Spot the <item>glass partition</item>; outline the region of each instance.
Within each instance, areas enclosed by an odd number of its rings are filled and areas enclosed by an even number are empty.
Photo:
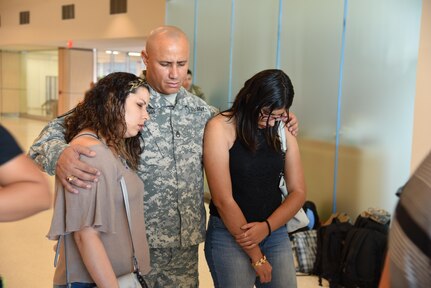
[[[421,10],[421,0],[340,1],[296,0],[273,1],[227,0],[214,1],[208,0],[172,0],[167,2],[167,24],[179,26],[189,35],[193,46],[191,67],[195,67],[195,81],[205,90],[209,104],[226,109],[244,81],[259,70],[280,66],[292,79],[296,93],[292,111],[297,115],[300,122],[299,140],[308,191],[308,199],[316,202],[325,219],[334,209],[347,212],[353,217],[369,207],[377,207],[392,211],[396,200],[394,193],[409,177],[416,72]],[[279,63],[276,62],[279,43]]]
[[[403,185],[409,176],[412,144],[414,104],[421,10],[422,1],[388,0],[372,1],[372,0],[349,2],[346,30],[346,53],[343,80],[343,94],[341,112],[340,146],[355,150],[354,154],[346,153],[339,163],[339,171],[337,195],[337,202],[340,209],[347,211],[353,202],[359,210],[363,210],[375,203],[392,211],[398,198],[394,195],[398,188]]]
[[[145,65],[141,59],[140,55],[135,55],[136,53],[125,52],[110,50],[105,51],[96,51],[97,58],[97,62],[96,69],[97,79],[101,78],[112,72],[127,72],[132,73],[139,76],[144,68],[145,70]]]
[[[328,214],[332,211],[334,184],[334,166],[337,111],[337,99],[340,69],[343,11],[342,1],[334,1],[298,0],[296,1],[284,1],[282,9],[282,30],[280,34],[280,66],[292,79],[295,90],[295,97],[292,110],[298,117],[300,124],[300,147],[307,187],[307,198],[317,203],[322,215]]]
[[[58,92],[58,50],[48,50],[46,51],[36,51],[22,52],[23,74],[22,84],[23,92],[20,103],[20,113],[27,116],[45,119],[50,119],[57,116]]]

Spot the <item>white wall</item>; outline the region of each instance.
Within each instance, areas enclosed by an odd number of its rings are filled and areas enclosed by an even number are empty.
[[[110,1],[100,0],[76,0],[72,1],[62,0],[48,0],[16,1],[0,0],[1,27],[0,32],[0,46],[9,45],[27,45],[40,46],[53,45],[66,47],[68,39],[78,42],[82,40],[139,37],[145,38],[152,29],[164,23],[165,7],[165,1],[143,0],[128,0],[128,14],[110,15],[109,5]],[[75,19],[67,20],[62,20],[62,5],[70,5],[75,4]],[[19,25],[19,15],[20,11],[30,11],[30,25]]]

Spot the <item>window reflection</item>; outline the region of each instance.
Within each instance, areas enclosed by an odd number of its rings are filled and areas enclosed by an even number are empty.
[[[125,52],[110,50],[104,51],[97,51],[97,79],[101,78],[112,72],[127,72],[132,73],[139,76],[145,68],[145,66],[142,61],[139,53],[135,53]]]

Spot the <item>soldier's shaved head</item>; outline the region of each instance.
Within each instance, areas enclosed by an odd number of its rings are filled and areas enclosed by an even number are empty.
[[[186,34],[179,28],[172,26],[161,26],[150,32],[145,48],[142,52],[142,57],[146,67],[146,78],[151,87],[161,94],[172,94],[177,93],[181,86],[183,81],[187,77],[187,73],[189,58],[189,44]]]

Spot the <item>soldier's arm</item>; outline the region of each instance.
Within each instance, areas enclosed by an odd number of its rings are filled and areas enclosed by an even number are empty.
[[[288,130],[293,136],[297,136],[299,131],[299,123],[297,118],[295,114],[291,112],[289,112],[289,120],[287,124]]]
[[[51,175],[56,175],[66,189],[71,192],[78,193],[77,187],[89,189],[91,186],[89,182],[93,182],[97,181],[97,176],[100,175],[98,170],[81,161],[79,155],[84,154],[89,157],[93,157],[96,153],[85,146],[77,145],[68,145],[64,138],[63,118],[57,118],[48,123],[34,142],[29,151],[29,155],[43,170]]]
[[[51,175],[55,174],[56,165],[60,155],[68,145],[67,144],[64,138],[63,118],[56,118],[48,123],[44,128],[39,135],[35,140],[29,150],[28,155],[46,172]]]

